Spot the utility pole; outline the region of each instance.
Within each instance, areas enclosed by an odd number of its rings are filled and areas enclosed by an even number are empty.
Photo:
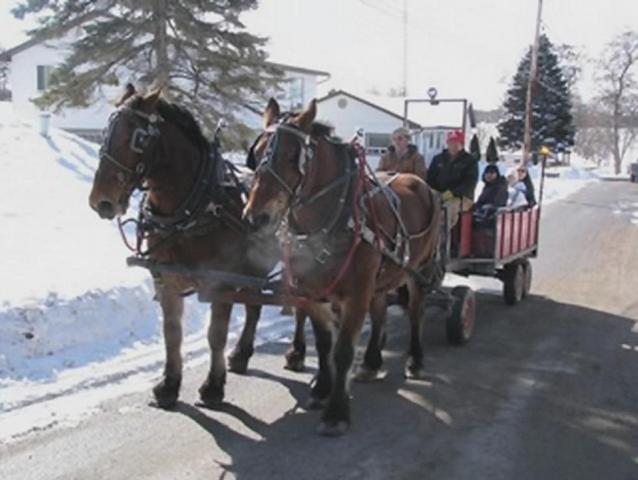
[[[538,0],[538,8],[534,41],[532,49],[531,60],[527,91],[524,133],[523,164],[525,167],[528,163],[531,151],[532,108],[532,101],[533,87],[536,81],[537,73],[537,66],[540,31],[542,7],[542,0]]]
[[[403,0],[403,86],[402,84],[403,96],[406,97],[407,95],[407,57],[408,47],[407,18],[407,0]]]

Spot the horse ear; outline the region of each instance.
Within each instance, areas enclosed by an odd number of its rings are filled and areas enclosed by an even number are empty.
[[[264,122],[265,128],[267,128],[277,121],[277,120],[280,115],[280,108],[278,103],[275,99],[271,97],[268,102],[266,109],[264,113]]]
[[[120,107],[123,103],[131,97],[136,94],[136,90],[132,83],[127,83],[126,87],[125,85],[125,90],[121,97],[115,103],[116,107]]]
[[[144,97],[144,104],[149,107],[152,110],[156,109],[158,103],[160,99],[161,92],[161,88],[155,88]]]
[[[304,111],[297,117],[296,122],[303,131],[309,132],[317,113],[316,100],[317,99],[313,99],[310,103],[306,110]]]

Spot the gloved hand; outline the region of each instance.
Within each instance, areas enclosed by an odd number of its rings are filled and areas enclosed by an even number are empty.
[[[454,198],[454,194],[449,190],[445,190],[447,191],[443,192],[442,197],[443,202],[447,202]]]

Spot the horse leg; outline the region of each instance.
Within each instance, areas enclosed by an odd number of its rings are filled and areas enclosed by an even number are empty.
[[[387,302],[387,297],[385,293],[374,295],[370,304],[371,332],[367,347],[364,356],[364,360],[354,377],[355,381],[366,382],[373,381],[379,378],[379,374],[383,361],[382,356],[382,352],[385,342],[385,337],[384,326],[386,318]]]
[[[230,317],[232,308],[232,304],[216,302],[211,306],[211,319],[208,331],[208,340],[211,351],[211,363],[209,372],[206,380],[199,389],[200,400],[207,406],[212,408],[217,407],[221,404],[224,397],[224,387],[226,380],[225,350],[227,339]]]
[[[246,373],[249,360],[254,352],[254,343],[257,324],[259,320],[261,312],[261,305],[245,305],[246,319],[240,338],[235,347],[228,358],[229,370],[232,372],[242,374]]]
[[[410,324],[410,339],[409,356],[405,371],[406,378],[421,379],[426,378],[425,368],[424,370],[422,339],[421,341],[423,321],[424,317],[425,297],[423,290],[412,278],[408,283],[409,293],[409,302],[408,309]]]
[[[371,299],[371,294],[358,293],[358,295],[347,298],[341,304],[341,324],[333,354],[335,373],[332,391],[326,408],[323,413],[322,420],[318,430],[320,434],[332,436],[344,434],[350,423],[350,411],[348,391],[348,375],[354,358],[355,346],[363,324],[366,311]],[[365,285],[362,292],[366,292]]]
[[[330,356],[332,345],[332,334],[334,319],[334,314],[327,304],[313,303],[307,305],[304,309],[305,314],[310,317],[315,339],[318,358],[319,370],[314,383],[307,406],[310,409],[317,409],[324,408],[326,404],[332,389],[332,366]]]
[[[304,309],[297,307],[295,310],[295,331],[292,345],[285,355],[286,363],[285,368],[293,371],[300,372],[304,371],[305,367],[305,358],[306,348],[305,333],[304,331],[307,314]]]
[[[183,335],[182,328],[182,318],[184,306],[184,299],[176,292],[172,291],[165,287],[158,288],[156,284],[156,290],[163,315],[163,330],[166,354],[166,361],[162,380],[152,389],[159,408],[171,408],[176,404],[179,394],[182,376],[182,364],[181,347]]]

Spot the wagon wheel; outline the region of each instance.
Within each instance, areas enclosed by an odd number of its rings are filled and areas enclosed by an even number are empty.
[[[510,305],[514,305],[521,301],[523,294],[525,281],[525,277],[523,265],[517,261],[504,265],[502,281],[503,279],[503,294],[505,302]]]
[[[525,259],[523,263],[524,275],[523,287],[522,298],[526,298],[529,294],[531,290],[532,281],[533,275],[533,271],[532,266],[529,260]]]
[[[473,332],[475,324],[475,296],[473,291],[467,286],[458,286],[452,289],[451,294],[454,300],[452,307],[451,312],[446,321],[446,335],[449,343],[455,345],[462,345],[468,342]]]

